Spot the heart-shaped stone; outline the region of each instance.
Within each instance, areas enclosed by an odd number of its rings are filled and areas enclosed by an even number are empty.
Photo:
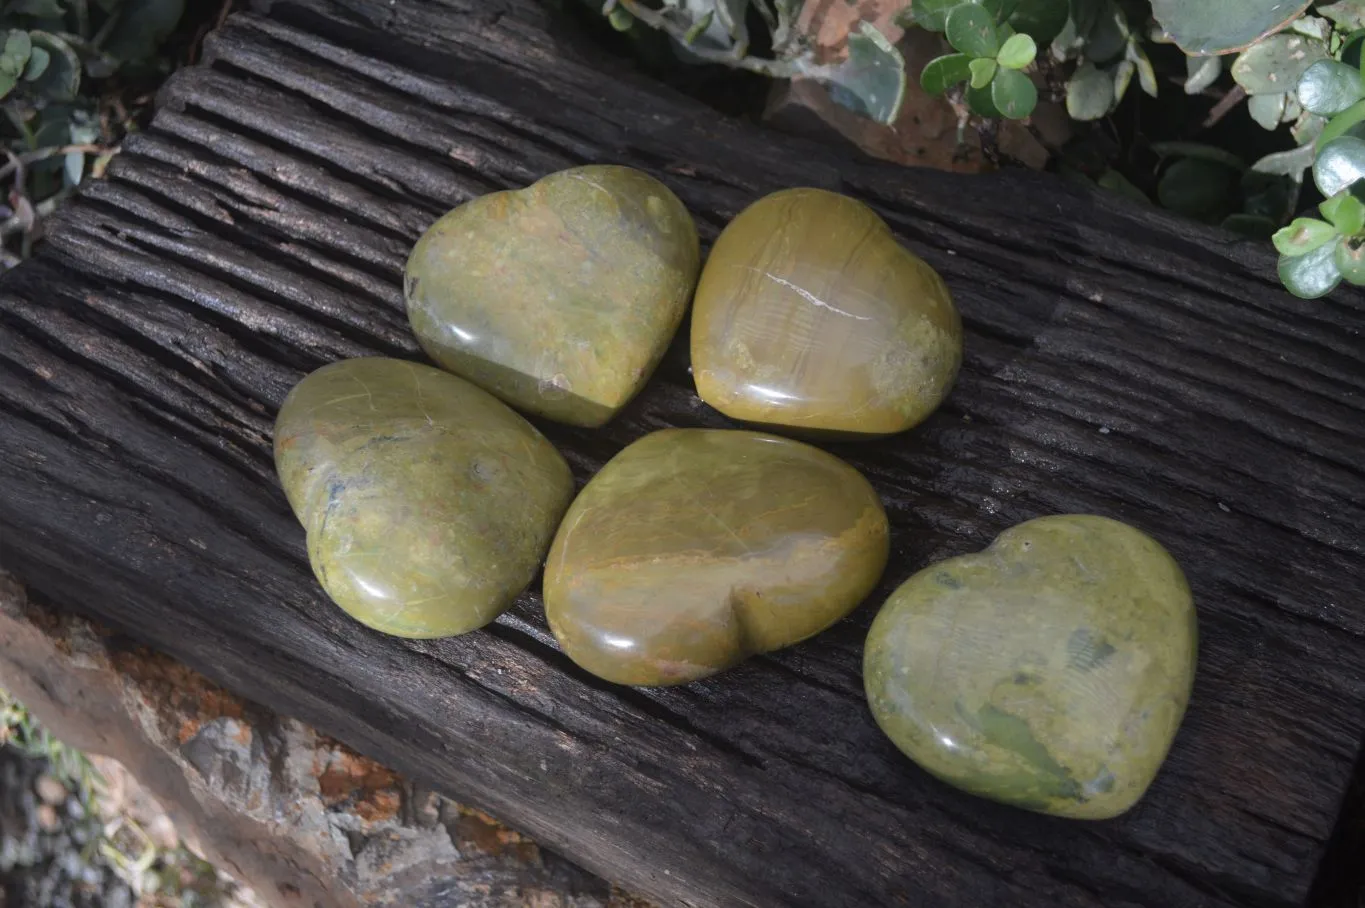
[[[930,773],[969,792],[1036,811],[1077,818],[1110,818],[1128,809],[1142,796],[1165,758],[1190,697],[1197,651],[1196,617],[1188,585],[1177,563],[1155,540],[1126,524],[1093,515],[1036,518],[1004,532],[985,551],[937,563],[911,577],[891,595],[872,625],[863,659],[866,691],[874,719],[898,747]]]
[[[393,359],[363,358],[333,363],[306,376],[286,397],[275,426],[275,462],[292,509],[306,529],[309,560],[322,587],[340,607],[362,623],[383,632],[406,637],[438,637],[466,632],[494,620],[534,577],[574,488],[565,460],[537,430],[499,400],[462,379],[431,367]]]
[[[683,317],[700,268],[697,227],[681,202],[660,181],[629,167],[592,165],[556,172],[521,190],[497,192],[469,201],[440,218],[415,245],[405,270],[405,295],[410,322],[423,349],[441,366],[472,381],[516,407],[566,423],[594,427],[606,422],[639,391],[659,362]]]
[[[784,647],[814,635],[848,614],[875,586],[888,556],[888,522],[875,490],[852,466],[811,445],[745,431],[679,429],[654,432],[624,449],[589,482],[571,506],[552,545],[543,582],[549,624],[566,653],[581,666],[607,680],[632,686],[685,683],[721,671],[750,655]]]
[[[962,326],[945,284],[931,267],[900,245],[879,216],[859,201],[828,191],[804,188],[779,191],[755,202],[727,225],[712,249],[698,284],[691,329],[691,353],[696,388],[703,400],[734,419],[821,435],[872,436],[900,432],[923,421],[946,397],[958,372],[962,354]]]

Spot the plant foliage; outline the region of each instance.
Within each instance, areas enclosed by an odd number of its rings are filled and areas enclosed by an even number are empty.
[[[7,161],[0,163],[0,175],[12,184],[6,197],[0,198],[0,257],[7,268],[27,255],[44,219],[89,174],[100,174],[114,153],[114,142],[135,125],[135,116],[119,97],[118,86],[145,75],[162,75],[170,63],[157,55],[185,12],[185,0],[9,0],[0,5],[0,101],[5,117],[0,121]]]

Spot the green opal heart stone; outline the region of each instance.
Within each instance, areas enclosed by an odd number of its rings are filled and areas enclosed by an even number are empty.
[[[1189,699],[1196,664],[1196,617],[1189,588],[1179,566],[1155,540],[1123,523],[1095,516],[1071,515],[1038,518],[1005,531],[987,550],[937,563],[911,577],[892,594],[871,626],[864,657],[865,689],[875,721],[899,748],[930,773],[968,792],[1036,811],[1074,818],[1101,819],[1123,813],[1143,795],[1165,759]]]
[[[747,431],[672,429],[652,433],[624,449],[589,482],[567,512],[548,557],[543,591],[549,624],[565,652],[579,665],[610,682],[633,685],[670,685],[695,680],[726,669],[748,656],[788,646],[820,632],[849,613],[876,585],[888,556],[888,523],[875,490],[852,466],[811,445]]]
[[[405,297],[411,325],[422,347],[439,365],[478,384],[519,409],[571,424],[594,427],[606,422],[639,391],[654,370],[682,320],[696,282],[700,259],[697,228],[681,201],[663,184],[641,171],[621,166],[591,165],[552,174],[523,189],[491,193],[462,204],[437,221],[414,246],[405,270]]]
[[[496,398],[464,380],[431,367],[393,359],[363,358],[333,363],[306,376],[286,397],[275,426],[275,463],[288,500],[306,530],[309,561],[324,590],[345,611],[371,628],[398,636],[424,638],[461,634],[494,620],[533,579],[573,490],[569,468],[558,452],[534,427]]]

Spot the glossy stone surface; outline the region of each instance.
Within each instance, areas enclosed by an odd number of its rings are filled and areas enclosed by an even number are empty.
[[[585,426],[600,426],[631,399],[649,378],[681,322],[696,282],[699,265],[699,244],[694,221],[676,196],[654,178],[628,167],[593,165],[553,173],[523,190],[496,192],[465,203],[438,220],[415,245],[405,269],[405,295],[412,328],[425,351],[441,366],[478,384],[514,406],[558,421]]]
[[[712,249],[698,285],[692,321],[691,352],[696,387],[701,398],[733,419],[820,434],[885,435],[908,429],[925,419],[947,396],[957,374],[962,356],[962,328],[946,286],[934,270],[900,245],[877,214],[855,199],[818,189],[789,189],[772,194],[751,205],[727,226]]]
[[[969,792],[1036,811],[1074,818],[1101,819],[1123,813],[1141,797],[1165,758],[1190,697],[1197,651],[1196,618],[1188,585],[1178,565],[1156,541],[1126,524],[1096,516],[1066,515],[1031,520],[1002,533],[986,551],[941,562],[915,574],[891,595],[872,625],[865,652],[864,675],[869,704],[879,725],[899,748],[932,774]]]
[[[288,501],[306,530],[310,564],[326,592],[345,612],[374,629],[399,636],[425,638],[464,633],[492,621],[533,578],[574,489],[569,468],[558,452],[534,427],[494,397],[462,379],[430,367],[394,359],[366,358],[335,362],[308,375],[286,397],[275,426],[275,462]]]
[[[632,685],[675,685],[711,675],[751,655],[784,647],[814,635],[848,614],[875,586],[888,556],[888,524],[876,492],[854,468],[825,452],[802,443],[746,431],[671,429],[652,433],[624,449],[591,480],[571,506],[552,545],[543,591],[550,626],[566,653],[586,670],[613,682]]]

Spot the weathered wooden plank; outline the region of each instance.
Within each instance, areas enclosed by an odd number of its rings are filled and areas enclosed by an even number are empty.
[[[1307,304],[1278,291],[1266,250],[1040,176],[962,178],[893,168],[735,123],[601,61],[586,63],[536,3],[299,0],[233,22],[212,41],[208,65],[179,74],[166,89],[159,118],[65,214],[46,252],[0,286],[0,559],[45,596],[95,614],[171,652],[236,690],[307,720],[403,770],[499,814],[595,870],[669,902],[699,905],[1291,905],[1307,903],[1365,735],[1365,468],[1365,318],[1358,295]],[[874,601],[927,561],[980,547],[1008,524],[1050,511],[1093,511],[1126,519],[1158,535],[1186,566],[1200,605],[1203,639],[1195,699],[1167,767],[1138,809],[1118,821],[1086,825],[1035,816],[965,797],[923,776],[878,734],[862,702],[858,654],[872,606],[815,640],[687,688],[648,692],[612,688],[579,672],[552,644],[533,593],[488,632],[428,644],[384,639],[349,622],[317,591],[269,462],[270,419],[291,384],[316,365],[365,352],[415,356],[397,281],[407,247],[436,215],[464,199],[582,161],[631,162],[665,179],[697,215],[705,239],[758,194],[787,185],[823,185],[867,198],[950,281],[968,328],[968,363],[952,401],[919,431],[884,442],[836,447],[878,485],[893,519],[893,563]],[[625,443],[661,425],[726,425],[694,398],[680,344],[640,400],[604,431],[545,426],[583,479]]]

